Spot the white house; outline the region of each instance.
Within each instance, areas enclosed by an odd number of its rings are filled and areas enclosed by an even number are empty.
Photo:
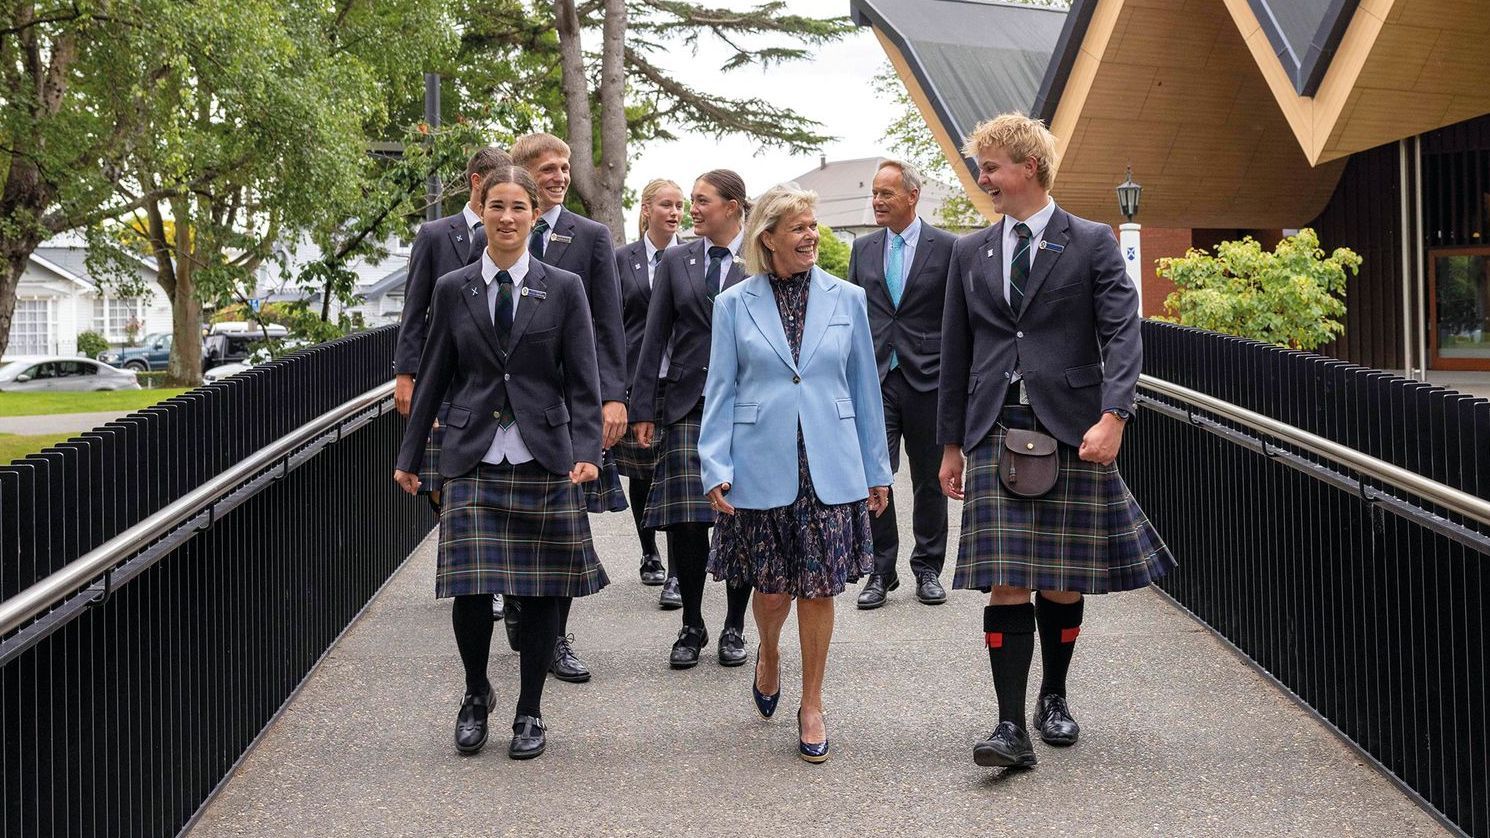
[[[817,219],[820,223],[828,225],[840,239],[851,240],[858,235],[879,229],[875,223],[871,203],[872,181],[884,157],[872,157],[838,161],[830,161],[820,156],[819,166],[793,179],[800,187],[818,193]],[[927,177],[923,183],[918,209],[919,216],[936,224],[944,203],[958,192],[951,187]]]
[[[92,282],[86,267],[86,246],[80,237],[61,236],[44,242],[32,255],[18,283],[16,308],[8,343],[0,354],[3,358],[48,354],[72,355],[77,352],[77,334],[87,330],[97,331],[113,344],[122,345],[128,340],[132,325],[137,340],[151,333],[171,331],[171,306],[156,282],[154,267],[146,260],[137,261],[144,295],[133,298],[122,298]]]

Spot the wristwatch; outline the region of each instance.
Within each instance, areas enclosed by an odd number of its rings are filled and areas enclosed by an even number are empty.
[[[1131,420],[1133,416],[1132,412],[1128,410],[1120,408],[1109,408],[1103,412],[1112,414],[1124,422],[1127,422]]]

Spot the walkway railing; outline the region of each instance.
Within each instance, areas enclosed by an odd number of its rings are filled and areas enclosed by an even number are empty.
[[[1161,587],[1354,744],[1449,825],[1472,835],[1490,835],[1490,702],[1485,691],[1490,593],[1490,402],[1331,359],[1149,321],[1144,327],[1146,359],[1139,420],[1130,427],[1122,461],[1125,477],[1181,563]]]
[[[403,422],[391,411],[390,372],[395,330],[390,327],[325,344],[159,404],[0,470],[0,810],[0,836],[172,835],[184,826],[338,636],[432,526],[433,516],[398,491],[388,476]]]

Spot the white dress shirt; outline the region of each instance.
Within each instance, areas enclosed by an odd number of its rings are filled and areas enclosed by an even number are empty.
[[[482,462],[490,464],[499,464],[505,461],[514,464],[524,463],[535,459],[523,440],[519,426],[515,423],[509,428],[497,427],[494,437]],[[489,251],[483,250],[481,261],[482,276],[487,288],[488,311],[494,323],[498,292],[493,288],[499,268],[492,259]],[[512,309],[515,321],[525,277],[529,270],[530,256],[525,250],[518,260],[507,270],[513,281]]]
[[[904,240],[904,245],[902,249],[902,296],[906,290],[921,228],[921,220],[917,217],[899,234]],[[887,227],[886,232],[883,263],[886,280],[889,280],[888,271],[890,254],[895,232]]]
[[[655,277],[656,261],[656,257],[660,250],[653,243],[649,236],[643,235],[646,260],[645,265],[650,288],[653,285]],[[667,246],[670,248],[677,245],[680,241],[675,233]]]
[[[483,224],[482,218],[473,210],[468,201],[462,208],[462,214],[464,218],[468,232],[472,231],[479,224]]]
[[[1030,266],[1032,270],[1039,251],[1039,246],[1043,239],[1043,234],[1057,206],[1053,200],[1048,200],[1046,205],[1027,219],[1018,219],[1010,215],[1005,215],[1003,234],[1002,263],[1004,296],[1006,301],[1010,301],[1011,287],[1010,278],[1013,258],[1018,245],[1018,237],[1014,229],[1016,223],[1023,222],[1031,231],[1030,245]]]
[[[553,231],[563,207],[562,205],[555,205],[539,217],[547,223],[547,227],[543,233],[542,238],[544,246],[544,253],[546,254]]]

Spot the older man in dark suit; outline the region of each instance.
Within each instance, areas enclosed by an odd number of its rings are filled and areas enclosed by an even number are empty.
[[[939,477],[948,496],[965,501],[954,587],[989,592],[982,625],[1000,711],[992,734],[974,747],[974,761],[981,766],[1031,767],[1038,761],[1025,727],[1025,697],[1036,632],[1039,636],[1043,669],[1033,727],[1049,746],[1075,745],[1080,730],[1067,705],[1066,678],[1083,618],[1083,595],[1143,588],[1174,566],[1170,553],[1125,486],[1115,464],[1126,423],[1131,420],[1142,357],[1139,303],[1110,226],[1066,214],[1050,197],[1057,142],[1041,122],[1020,114],[1005,114],[978,125],[963,150],[978,162],[979,182],[1004,218],[991,227],[958,240],[949,263],[944,316],[938,435],[945,448]],[[1006,465],[1015,457],[1053,458],[1054,485],[1034,487],[1019,483]],[[1040,473],[1040,465],[1027,462],[1023,474]]]
[[[898,470],[902,439],[909,462],[912,484],[914,545],[909,562],[916,581],[916,598],[927,605],[944,603],[947,597],[939,579],[945,561],[947,533],[947,503],[936,478],[942,455],[936,437],[937,386],[940,368],[942,311],[945,295],[947,261],[957,237],[922,221],[916,214],[923,178],[910,163],[886,159],[881,163],[872,183],[872,206],[879,231],[857,238],[852,247],[847,280],[864,288],[876,350],[892,469]],[[899,538],[893,491],[886,513],[873,519],[876,565],[857,599],[860,610],[884,606],[888,593],[900,586],[897,571]]]

